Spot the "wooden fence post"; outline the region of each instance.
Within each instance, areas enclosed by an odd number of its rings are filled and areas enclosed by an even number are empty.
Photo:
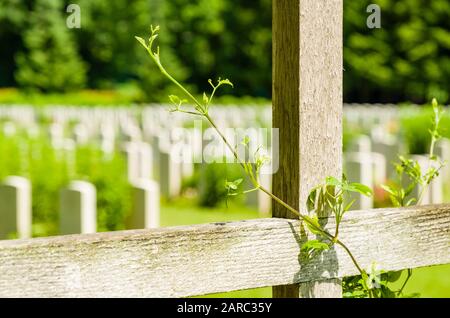
[[[273,192],[288,203],[305,213],[307,193],[328,176],[340,177],[342,172],[342,124],[343,34],[343,0],[273,0],[273,127],[279,130],[279,169],[273,180]],[[321,282],[273,287],[273,297],[341,297],[342,293],[340,279]],[[273,217],[294,218],[296,217],[278,204],[274,204]]]

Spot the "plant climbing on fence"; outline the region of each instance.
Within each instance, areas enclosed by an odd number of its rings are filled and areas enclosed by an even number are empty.
[[[159,45],[154,49],[154,42],[158,36],[159,28],[151,26],[151,35],[147,41],[140,37],[135,37],[146,50],[163,75],[167,78],[181,90],[184,96],[170,95],[170,100],[174,106],[170,111],[183,113],[204,118],[216,131],[243,169],[249,181],[253,184],[254,188],[244,192],[260,190],[276,202],[300,218],[309,230],[317,237],[302,243],[301,250],[304,255],[308,259],[337,245],[345,250],[361,275],[344,286],[349,296],[378,297],[395,296],[396,294],[387,289],[385,281],[393,278],[393,274],[385,274],[374,265],[368,270],[363,269],[348,247],[339,238],[339,226],[346,212],[350,210],[354,201],[349,201],[349,195],[353,192],[368,196],[372,196],[372,190],[366,186],[358,183],[351,183],[344,177],[340,180],[333,177],[327,177],[323,184],[316,187],[311,191],[307,201],[307,209],[310,214],[306,215],[291,206],[260,184],[259,177],[259,169],[269,161],[268,157],[256,151],[254,155],[254,162],[241,158],[236,148],[229,141],[218,127],[209,112],[210,106],[218,88],[225,85],[233,87],[232,81],[225,79],[219,79],[215,84],[211,79],[207,81],[212,89],[210,94],[203,93],[202,100],[198,99],[183,85],[174,78],[164,67],[161,62]],[[225,185],[229,195],[237,195],[243,180],[239,179],[232,181],[227,181]],[[331,215],[335,220],[334,234],[330,232],[321,225],[320,216]],[[433,138],[432,146],[438,138],[440,112],[436,112],[432,133]],[[440,169],[429,170],[424,178],[417,181],[429,184],[436,176]],[[246,136],[241,143],[244,147],[248,147],[249,140]],[[430,160],[436,160],[431,150]]]

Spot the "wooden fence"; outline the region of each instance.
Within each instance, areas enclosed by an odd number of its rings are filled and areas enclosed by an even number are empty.
[[[276,204],[273,213],[276,218],[169,228],[66,236],[0,242],[0,296],[84,297],[150,297],[189,296],[267,286],[273,286],[273,297],[341,297],[340,278],[358,273],[346,253],[338,247],[325,253],[311,262],[303,263],[300,258],[301,236],[299,232],[299,220],[285,219],[293,216]],[[273,51],[274,55],[273,110],[273,126],[280,131],[280,168],[273,180],[274,193],[302,211],[309,190],[329,175],[341,176],[342,165],[342,0],[274,0],[273,5]],[[366,267],[375,261],[385,270],[395,270],[450,263],[450,205],[440,205],[350,212],[341,226],[341,240],[347,244],[361,264]],[[328,226],[332,228],[334,223],[330,220]]]
[[[299,221],[274,218],[225,223],[218,223],[190,226],[54,237],[0,242],[0,297],[181,297],[267,286],[314,282],[357,274],[354,266],[345,252],[339,248],[325,252],[322,257],[303,265],[299,262],[300,246]],[[375,260],[384,270],[395,270],[450,263],[450,205],[441,205],[394,209],[352,211],[342,225],[342,240],[346,242],[362,265],[367,268]]]

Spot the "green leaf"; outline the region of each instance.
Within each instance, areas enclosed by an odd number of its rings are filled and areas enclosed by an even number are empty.
[[[345,205],[344,212],[345,212],[349,210],[356,200],[357,199],[353,199],[349,204],[348,203],[346,207]]]
[[[405,197],[409,196],[413,191],[417,185],[417,182],[411,182],[406,188],[405,190],[404,188],[404,193]]]
[[[221,85],[228,85],[232,87],[234,87],[233,83],[228,79],[224,79],[224,80],[219,79],[219,84],[218,82],[219,87]]]
[[[396,196],[397,195],[397,191],[392,187],[388,185],[380,184],[381,188],[390,194],[394,196]]]
[[[326,179],[326,184],[330,186],[341,186],[342,184],[343,183],[336,178],[331,176],[328,176]]]
[[[242,145],[247,146],[249,144],[250,140],[249,136],[247,135],[242,139],[241,143]]]
[[[433,98],[432,101],[432,106],[435,113],[435,114],[437,113],[439,108],[439,104],[436,98]]]
[[[382,286],[381,287],[381,294],[383,298],[396,298],[396,294],[391,289],[384,285]]]
[[[358,183],[351,183],[348,188],[350,192],[357,192],[364,195],[369,197],[372,196],[373,192],[372,191],[368,186]]]
[[[204,100],[205,104],[208,104],[209,103],[209,99],[204,91],[203,96],[203,102]]]
[[[181,99],[178,96],[174,95],[169,95],[169,98],[171,102],[177,105],[179,105],[181,103]]]
[[[320,235],[322,234],[322,228],[318,220],[318,217],[316,216],[312,217],[305,217],[305,220],[308,220],[305,223],[308,228],[313,234]]]
[[[394,282],[398,280],[400,278],[403,271],[401,270],[399,271],[392,271],[385,274],[383,274],[387,276],[386,279],[389,282]]]
[[[319,187],[315,187],[310,193],[307,200],[307,208],[308,212],[310,212],[314,210],[315,208],[317,193]]]
[[[149,42],[150,47],[151,45],[158,36],[159,35],[155,34],[151,36],[150,35]]]
[[[242,178],[234,181],[226,181],[225,185],[226,189],[235,191],[236,190],[237,190],[239,185],[243,182],[243,180]]]
[[[391,201],[395,208],[396,207],[401,207],[402,205],[398,198],[396,196],[390,195],[390,197]]]
[[[136,36],[135,35],[135,39],[145,48],[148,49],[148,47],[144,39],[140,37]]]
[[[412,198],[408,200],[405,206],[412,206],[417,200],[416,198]]]
[[[160,26],[158,25],[155,26],[155,27],[152,25],[150,25],[151,31],[151,33],[154,33],[160,30]]]
[[[310,250],[319,251],[327,250],[330,248],[329,245],[323,242],[321,242],[318,240],[311,240],[302,244],[301,249],[301,251],[312,251]]]
[[[240,185],[243,181],[243,179],[241,178],[236,180],[235,179],[234,183],[236,186]]]

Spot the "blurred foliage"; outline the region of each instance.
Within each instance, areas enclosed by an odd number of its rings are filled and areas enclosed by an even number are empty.
[[[225,185],[226,181],[235,180],[239,178],[245,178],[245,176],[240,165],[236,164],[218,163],[210,163],[202,165],[196,175],[196,186],[199,191],[199,205],[205,207],[215,207],[224,202],[231,199],[231,198],[236,199],[236,197],[229,197]]]
[[[369,101],[386,102],[411,101],[418,103],[422,103],[435,97],[445,103],[449,101],[448,89],[450,85],[450,2],[446,0],[435,0],[431,1],[423,0],[362,0],[358,1],[344,1],[344,54],[345,72],[344,80],[345,100],[354,102]],[[371,2],[379,5],[381,9],[381,29],[368,29],[366,25],[366,8]]]
[[[61,13],[63,9],[63,5],[60,1],[48,0],[36,0],[32,10],[25,21],[25,29],[21,36],[24,43],[24,50],[16,54],[17,70],[15,77],[19,85],[24,88],[46,92],[64,92],[79,89],[84,86],[86,68],[78,53],[75,41],[71,38],[69,29],[65,27],[60,27],[65,25],[65,20]]]
[[[138,99],[141,92],[132,87],[123,89],[120,87],[119,89],[111,90],[99,90],[85,89],[80,91],[63,93],[49,93],[45,94],[36,92],[32,93],[19,90],[15,88],[0,88],[0,104],[17,104],[48,105],[55,105],[62,104],[66,105],[87,106],[114,105],[118,105],[129,104]]]
[[[0,86],[30,87],[43,91],[60,92],[83,86],[94,89],[115,90],[123,84],[141,92],[133,95],[133,101],[165,101],[169,85],[135,42],[134,35],[147,35],[150,23],[160,24],[163,35],[161,44],[163,64],[181,80],[190,82],[199,93],[207,88],[207,79],[221,76],[230,78],[237,84],[232,93],[237,96],[246,95],[267,98],[271,97],[271,0],[246,1],[242,0],[113,0],[81,0],[77,2],[81,8],[81,29],[68,29],[65,24],[67,0],[0,0],[0,41],[3,45],[0,54]],[[422,104],[434,96],[444,103],[449,101],[448,90],[450,79],[450,2],[446,0],[363,0],[359,1],[344,1],[344,76],[345,102],[388,102],[411,101]],[[367,5],[376,2],[381,8],[381,29],[367,29]]]
[[[400,115],[400,132],[404,139],[411,154],[424,154],[428,153],[430,146],[430,142],[431,140],[429,131],[431,118],[433,117],[433,112],[429,107],[425,107],[418,109],[412,109],[409,107],[402,107]],[[447,110],[443,115],[440,132],[443,137],[450,138],[450,114]]]
[[[3,154],[0,163],[0,180],[11,175],[23,176],[31,180],[32,188],[33,236],[45,236],[58,234],[59,193],[61,188],[67,185],[71,179],[85,180],[94,184],[97,190],[98,231],[120,230],[124,228],[123,221],[131,209],[131,192],[126,175],[125,163],[121,157],[117,154],[107,158],[103,153],[94,147],[89,145],[79,148],[75,151],[59,150],[53,147],[46,136],[38,135],[33,137],[19,131],[12,135],[5,134],[6,129],[0,124],[1,129],[0,136],[0,153]]]
[[[125,172],[126,168],[123,158],[117,153],[109,157],[104,155],[102,151],[95,147],[89,146],[85,146],[77,149],[77,158],[76,171],[72,179],[85,180],[91,182],[95,185],[97,192],[97,198],[98,226],[99,231],[108,231],[121,230],[125,229],[124,221],[131,210],[131,189]]]

